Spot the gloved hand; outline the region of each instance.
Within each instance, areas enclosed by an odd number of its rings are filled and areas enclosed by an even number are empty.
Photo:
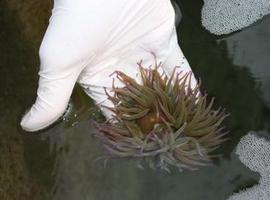
[[[25,114],[21,122],[22,128],[27,131],[36,131],[47,127],[63,115],[67,106],[74,86],[76,82],[80,83],[84,88],[88,95],[93,98],[98,105],[103,105],[112,106],[113,104],[107,100],[103,87],[111,88],[113,79],[110,75],[116,70],[122,71],[138,80],[139,71],[137,65],[138,61],[143,60],[144,67],[154,63],[152,52],[155,53],[158,62],[163,62],[165,71],[169,76],[175,66],[181,66],[180,71],[191,71],[190,67],[178,45],[174,22],[175,22],[175,14],[172,6],[170,0],[109,0],[55,0],[49,25],[42,42],[39,53],[40,59],[39,84],[36,101],[29,111]],[[108,118],[111,113],[107,110],[103,109],[104,115]],[[114,86],[121,86],[120,82],[116,80]],[[192,76],[192,84],[196,85],[196,80]]]

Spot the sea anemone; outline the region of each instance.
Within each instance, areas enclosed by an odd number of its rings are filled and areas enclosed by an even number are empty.
[[[131,157],[148,162],[151,167],[170,170],[170,166],[174,166],[181,170],[185,169],[194,170],[199,167],[211,164],[214,156],[210,154],[225,140],[224,136],[228,132],[223,132],[224,128],[220,126],[226,115],[225,110],[220,108],[216,110],[213,109],[214,97],[207,104],[207,94],[202,95],[200,91],[200,80],[195,87],[191,87],[191,73],[176,73],[176,66],[169,78],[165,73],[161,73],[157,70],[163,65],[156,63],[154,69],[148,68],[144,68],[141,61],[138,65],[141,77],[142,83],[139,83],[129,76],[120,71],[115,71],[116,76],[125,86],[117,89],[113,84],[112,90],[115,95],[110,95],[104,87],[105,93],[114,106],[110,107],[102,106],[113,112],[112,117],[104,122],[94,122],[98,130],[96,134],[101,140],[103,145],[111,157]]]

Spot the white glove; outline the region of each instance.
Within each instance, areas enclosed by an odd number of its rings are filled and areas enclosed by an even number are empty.
[[[96,0],[55,0],[50,22],[42,42],[39,53],[40,57],[39,85],[37,93],[37,98],[35,103],[22,119],[21,124],[22,128],[27,131],[36,131],[45,128],[57,120],[64,113],[71,95],[75,83],[78,82],[84,87],[88,95],[94,99],[96,103],[102,103],[103,105],[112,106],[112,103],[107,100],[103,87],[112,87],[113,76],[108,76],[116,70],[122,71],[138,80],[139,71],[136,63],[143,59],[144,67],[154,63],[154,59],[151,52],[155,53],[158,61],[164,62],[164,70],[169,76],[176,65],[180,65],[182,71],[191,71],[191,70],[178,45],[174,22],[175,14],[172,6],[169,0]],[[105,117],[110,117],[110,111],[103,110]],[[196,85],[196,80],[192,76],[192,84]],[[114,85],[121,86],[120,82],[116,80]]]

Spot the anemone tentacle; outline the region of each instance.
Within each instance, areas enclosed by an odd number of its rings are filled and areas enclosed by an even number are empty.
[[[109,95],[105,88],[105,93],[110,101],[113,103],[114,107],[104,107],[111,110],[114,114],[112,120],[108,120],[104,122],[94,122],[98,130],[96,134],[99,137],[108,153],[113,157],[132,157],[140,159],[142,158],[149,163],[149,166],[154,169],[159,168],[169,171],[169,167],[173,166],[177,168],[181,171],[184,169],[194,170],[201,166],[211,165],[214,155],[210,154],[223,143],[227,139],[223,137],[229,132],[223,132],[224,128],[221,125],[223,121],[228,115],[221,108],[213,109],[214,101],[213,97],[208,104],[207,97],[209,95],[201,93],[200,89],[201,81],[199,81],[195,87],[191,88],[191,72],[186,73],[180,72],[176,73],[176,66],[169,78],[164,71],[161,75],[158,70],[163,65],[155,63],[155,69],[144,68],[141,61],[138,65],[141,77],[142,83],[138,83],[132,78],[120,71],[115,71],[116,76],[125,86],[117,89],[113,84],[113,89],[114,95]]]

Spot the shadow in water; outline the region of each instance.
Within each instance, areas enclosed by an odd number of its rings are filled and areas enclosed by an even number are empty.
[[[257,24],[243,31],[238,32],[233,35],[220,37],[216,37],[211,34],[201,26],[201,15],[200,10],[203,2],[195,4],[189,1],[181,0],[185,18],[179,31],[180,44],[196,75],[202,79],[202,88],[211,96],[216,97],[216,105],[223,105],[231,115],[227,120],[227,126],[230,131],[231,140],[225,145],[225,151],[227,158],[241,136],[245,135],[250,130],[259,130],[270,124],[269,113],[270,107],[263,96],[263,92],[270,88],[261,88],[261,77],[255,78],[248,65],[250,63],[235,64],[233,60],[233,52],[228,41],[232,37],[241,38],[242,34],[250,30],[256,30],[261,29],[261,33],[268,31],[269,20],[264,24]],[[254,62],[261,63],[262,57],[257,56],[253,56]],[[268,79],[269,81],[270,71],[265,68],[264,73],[268,73]],[[268,37],[264,37],[260,40],[267,40]],[[249,45],[250,39],[244,42]],[[255,38],[259,35],[253,34],[252,37]],[[263,55],[267,56],[267,50]],[[268,65],[270,65],[270,60],[268,59]]]
[[[38,61],[33,47],[23,32],[25,27],[22,23],[16,12],[11,10],[7,1],[0,1],[0,24],[1,28],[0,33],[0,108],[1,112],[0,121],[0,150],[1,154],[0,161],[0,199],[8,200],[13,199],[50,199],[50,188],[53,183],[53,179],[48,175],[52,169],[48,164],[53,162],[45,151],[47,145],[43,143],[35,143],[38,148],[34,152],[39,152],[42,165],[42,169],[39,174],[35,177],[31,167],[28,163],[28,158],[36,161],[39,159],[35,159],[28,154],[26,145],[23,136],[18,128],[18,123],[22,114],[26,108],[33,100],[37,83],[37,77],[36,77]]]

